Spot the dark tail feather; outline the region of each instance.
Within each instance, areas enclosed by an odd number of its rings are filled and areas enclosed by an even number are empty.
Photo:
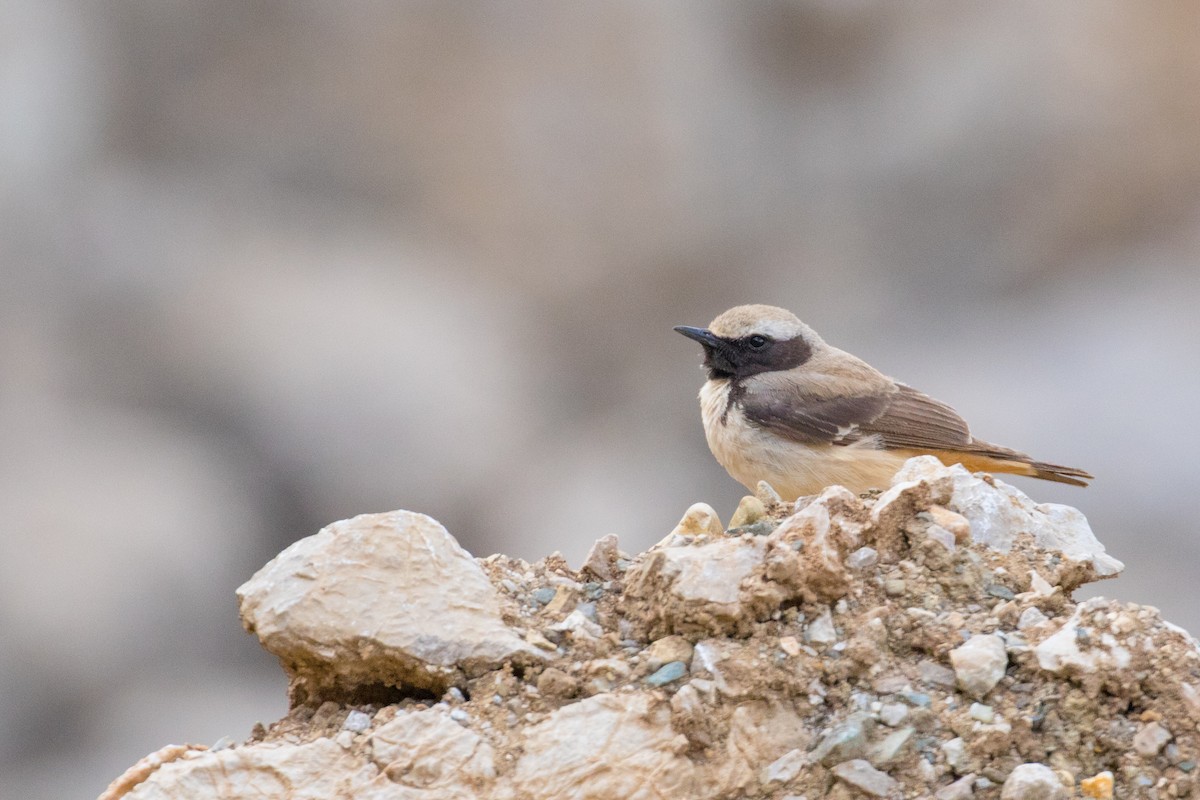
[[[1093,480],[1094,476],[1083,470],[1075,468],[1035,461],[1030,461],[1029,465],[1034,472],[1033,476],[1042,479],[1083,487],[1088,486],[1088,481]]]

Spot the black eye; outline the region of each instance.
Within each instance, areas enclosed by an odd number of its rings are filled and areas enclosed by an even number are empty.
[[[764,336],[755,334],[748,338],[748,342],[751,348],[758,349],[765,347],[769,340]]]

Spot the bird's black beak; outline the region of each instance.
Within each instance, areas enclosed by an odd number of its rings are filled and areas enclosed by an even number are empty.
[[[708,347],[721,349],[724,345],[724,341],[706,329],[687,326],[675,326],[673,330]]]

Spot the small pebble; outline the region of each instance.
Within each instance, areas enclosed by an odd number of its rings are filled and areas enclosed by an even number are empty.
[[[903,595],[906,590],[906,584],[904,580],[900,579],[892,579],[885,581],[884,588],[886,595],[895,597]]]
[[[990,584],[985,587],[985,594],[1005,600],[1011,600],[1015,599],[1015,593],[1006,586],[999,584]]]
[[[995,717],[993,707],[979,703],[972,703],[969,709],[969,714],[972,718],[984,723],[989,724],[993,722]]]
[[[556,589],[549,587],[542,587],[533,591],[531,595],[532,599],[538,604],[544,606],[553,600],[556,594]]]
[[[470,716],[468,712],[461,708],[456,708],[451,711],[449,715],[451,719],[460,724],[465,726],[470,719]]]
[[[1015,767],[1004,782],[1001,794],[1001,800],[1066,800],[1068,794],[1066,789],[1059,780],[1057,774],[1049,767],[1040,763],[1026,763]]]
[[[908,707],[902,703],[886,703],[881,706],[878,713],[881,722],[890,727],[896,727],[902,724],[907,718],[909,714]]]
[[[688,671],[687,665],[680,661],[675,661],[664,665],[645,679],[645,682],[653,686],[662,686],[680,679],[686,675]]]
[[[1017,630],[1025,630],[1035,626],[1049,619],[1041,610],[1036,607],[1030,606],[1023,611],[1018,619],[1017,626]]]
[[[1114,777],[1112,771],[1104,771],[1090,778],[1084,779],[1080,782],[1080,787],[1084,797],[1100,800],[1111,800],[1114,796]]]
[[[351,710],[342,724],[342,729],[348,731],[355,733],[359,733],[368,729],[371,724],[371,717],[367,714],[358,710]]]
[[[878,554],[876,550],[870,547],[862,547],[850,554],[847,558],[846,562],[848,567],[855,570],[859,570],[871,567],[878,563]]]
[[[947,786],[943,787],[934,794],[935,800],[969,800],[973,795],[973,783],[976,777],[974,773],[970,773],[960,778]]]
[[[900,789],[900,784],[886,773],[874,768],[870,763],[863,759],[855,759],[836,765],[831,771],[836,778],[852,786],[868,796],[875,797],[891,797]]]
[[[451,687],[446,693],[451,701],[460,703],[465,702],[465,696],[459,687]]]

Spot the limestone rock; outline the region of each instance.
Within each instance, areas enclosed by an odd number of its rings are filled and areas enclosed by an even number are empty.
[[[975,698],[982,699],[1004,676],[1008,661],[1004,640],[995,635],[974,635],[963,644],[949,653],[958,686]]]
[[[370,738],[370,758],[394,783],[417,788],[442,788],[454,785],[466,785],[482,791],[496,776],[493,749],[478,734],[459,725],[445,712],[430,709],[400,714],[379,728]]]
[[[1086,621],[1093,618],[1092,610],[1105,606],[1104,598],[1095,598],[1080,605],[1055,633],[1049,636],[1033,649],[1041,669],[1057,673],[1088,674],[1105,671],[1116,672],[1128,667],[1132,659],[1132,653],[1115,636],[1096,631],[1094,637]],[[1086,640],[1087,647],[1082,646]]]
[[[1057,774],[1049,767],[1040,763],[1024,763],[1015,768],[1004,782],[1001,794],[1001,800],[1066,800],[1068,792],[1059,780]]]
[[[1077,509],[1057,504],[1036,504],[1027,495],[998,479],[977,477],[958,464],[948,468],[933,456],[921,456],[908,461],[892,482],[894,487],[920,480],[934,485],[948,478],[952,480],[953,492],[946,506],[969,520],[972,540],[1002,552],[1010,551],[1019,533],[1029,534],[1039,548],[1062,551],[1069,559],[1090,564],[1098,577],[1109,577],[1121,571],[1124,565],[1106,553],[1104,547],[1095,537],[1083,515]]]
[[[192,800],[201,797],[211,800],[241,800],[248,797],[283,798],[290,800],[322,800],[333,797],[369,798],[376,800],[396,796],[390,793],[392,785],[374,766],[357,759],[330,739],[318,739],[304,744],[265,744],[198,753],[163,764],[124,796],[125,800]]]
[[[363,685],[411,686],[440,692],[460,674],[474,674],[513,659],[540,660],[543,655],[502,622],[497,591],[474,559],[434,520],[422,514],[397,511],[360,516],[336,523],[290,546],[238,589],[243,622],[292,674],[294,699],[346,694]]]
[[[762,564],[766,543],[762,537],[746,535],[734,538],[727,537],[655,547],[627,574],[625,602],[640,607],[652,638],[674,633],[730,633],[746,629],[771,603],[762,604],[754,586],[742,585]]]
[[[670,707],[655,695],[643,692],[599,695],[565,706],[527,730],[524,739],[524,753],[516,765],[512,783],[518,797],[530,800],[606,800],[611,797],[626,800],[650,800],[665,797],[703,797],[696,768],[684,755],[688,741],[670,727]]]
[[[861,759],[857,759],[839,764],[833,768],[832,772],[836,778],[854,787],[867,796],[883,798],[898,796],[900,785],[886,773],[872,767],[870,763]]]

